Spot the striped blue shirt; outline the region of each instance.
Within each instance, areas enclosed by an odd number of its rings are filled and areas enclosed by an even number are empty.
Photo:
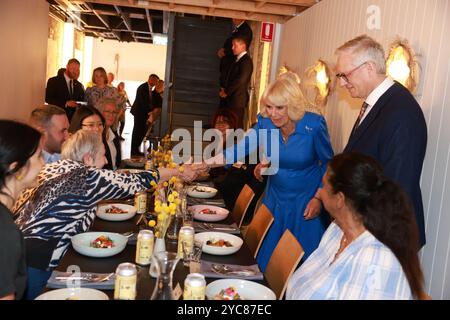
[[[336,300],[340,299],[359,300],[379,300],[412,299],[412,293],[407,279],[398,260],[389,248],[379,241],[367,230],[352,242],[348,246],[333,263],[334,258],[339,248],[343,233],[337,224],[333,222],[324,234],[319,246],[294,274],[289,280],[286,293],[286,300]]]

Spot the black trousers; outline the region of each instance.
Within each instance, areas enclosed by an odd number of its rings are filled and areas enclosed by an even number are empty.
[[[135,117],[133,130],[132,134],[131,149],[131,155],[137,155],[141,154],[139,151],[139,147],[141,144],[145,136],[147,129],[146,123],[141,121]]]

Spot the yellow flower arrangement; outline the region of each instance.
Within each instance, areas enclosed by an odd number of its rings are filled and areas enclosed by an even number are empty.
[[[179,198],[179,194],[176,190],[176,188],[179,183],[177,177],[173,177],[168,181],[158,185],[155,189],[155,203],[154,210],[157,215],[157,218],[155,230],[155,236],[159,238],[164,238],[171,221],[176,212],[177,206],[182,202]]]

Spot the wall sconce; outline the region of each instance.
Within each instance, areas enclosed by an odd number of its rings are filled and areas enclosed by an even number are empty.
[[[308,98],[312,104],[318,107],[322,107],[326,105],[328,97],[334,86],[335,81],[330,68],[327,63],[319,59],[314,65],[308,68],[305,72],[305,80],[303,84],[306,93],[308,91]],[[314,92],[310,92],[312,88]],[[314,100],[313,104],[311,100]]]
[[[420,66],[417,60],[417,57],[407,40],[398,39],[391,44],[388,57],[386,64],[386,74],[403,85],[412,93],[414,93],[418,84]]]

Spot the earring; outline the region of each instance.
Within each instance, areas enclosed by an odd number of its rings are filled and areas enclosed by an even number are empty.
[[[16,176],[15,174],[16,180],[20,181],[23,180],[23,176],[19,174],[17,174]]]

